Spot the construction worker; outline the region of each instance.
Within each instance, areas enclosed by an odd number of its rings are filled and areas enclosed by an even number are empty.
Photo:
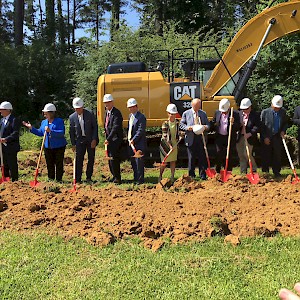
[[[243,175],[247,173],[248,157],[246,149],[245,138],[248,144],[249,153],[253,168],[253,172],[257,172],[257,165],[255,160],[252,154],[253,152],[253,146],[258,142],[257,135],[260,128],[260,117],[258,113],[252,109],[252,101],[248,98],[243,98],[240,104],[240,111],[239,111],[241,122],[241,129],[238,131],[236,148],[239,157],[240,167],[240,171]]]
[[[297,106],[295,109],[293,119],[293,123],[298,126],[298,134],[297,138],[298,140],[298,165],[300,165],[300,106]]]
[[[52,180],[62,181],[64,170],[63,163],[65,150],[67,143],[65,136],[65,127],[63,119],[55,117],[56,112],[56,108],[54,104],[49,103],[44,106],[44,108],[42,111],[45,118],[41,123],[40,129],[37,129],[30,124],[30,122],[23,122],[23,125],[30,129],[30,132],[38,136],[42,136],[46,133],[44,145],[44,150],[48,173],[48,178]]]
[[[211,130],[215,131],[216,160],[216,172],[220,174],[221,166],[225,167],[228,143],[230,124],[231,121],[232,123],[231,138],[229,148],[230,156],[229,154],[228,165],[227,171],[231,171],[233,166],[233,154],[236,149],[236,138],[237,140],[236,132],[240,130],[241,123],[239,114],[237,111],[233,111],[233,119],[231,119],[230,114],[230,102],[227,98],[223,98],[219,103],[219,109],[215,113],[213,120],[211,122]]]
[[[99,142],[98,133],[98,128],[96,118],[92,112],[84,108],[84,103],[81,98],[75,97],[72,103],[75,112],[69,116],[70,127],[69,132],[73,151],[76,151],[76,157],[75,178],[78,183],[82,182],[82,174],[84,158],[86,151],[88,155],[88,159],[86,171],[86,181],[91,184],[92,180],[92,177],[95,158],[95,148]]]
[[[204,149],[203,140],[201,134],[205,131],[209,131],[210,125],[206,114],[207,113],[200,109],[201,105],[201,99],[196,98],[191,101],[192,108],[184,112],[179,126],[181,130],[185,131],[185,143],[187,147],[188,159],[188,171],[190,177],[195,178],[195,173],[196,159],[198,159],[199,176],[202,180],[206,180],[206,173],[207,163]]]
[[[0,104],[0,112],[2,117],[1,121],[0,136],[0,150],[3,155],[3,162],[1,160],[1,164],[3,163],[4,169],[4,177],[11,177],[11,181],[18,181],[18,171],[17,154],[20,150],[19,137],[19,133],[21,125],[21,121],[19,119],[12,115],[13,106],[10,102],[5,101]]]
[[[127,102],[127,107],[130,113],[129,117],[128,130],[127,136],[129,145],[129,152],[131,164],[134,172],[134,181],[136,184],[140,184],[144,183],[144,156],[146,149],[147,144],[146,141],[146,117],[139,111],[137,102],[135,98],[130,98]]]
[[[105,133],[105,139],[104,143],[106,146],[108,151],[108,155],[111,159],[108,161],[110,170],[112,177],[109,181],[117,184],[121,184],[120,161],[121,163],[121,147],[123,139],[123,118],[121,113],[114,105],[114,97],[110,94],[105,94],[103,98],[103,102],[106,108],[105,121],[104,127]]]
[[[281,165],[282,141],[288,126],[287,121],[286,111],[283,107],[283,97],[280,95],[275,95],[271,102],[271,107],[264,109],[261,113],[261,118],[262,128],[261,132],[262,152],[262,172],[269,173],[269,167],[271,166],[275,177],[280,177]]]

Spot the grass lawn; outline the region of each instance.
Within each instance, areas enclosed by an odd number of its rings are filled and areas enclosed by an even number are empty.
[[[66,241],[59,237],[33,233],[25,235],[2,232],[0,236],[0,299],[220,299],[277,299],[278,290],[282,287],[292,288],[294,283],[300,279],[298,268],[300,260],[300,239],[277,237],[269,239],[264,238],[242,239],[241,246],[224,245],[222,238],[212,238],[202,243],[185,245],[167,245],[157,253],[153,253],[143,248],[136,239],[119,242],[113,246],[102,248],[93,247],[82,240],[77,239]]]

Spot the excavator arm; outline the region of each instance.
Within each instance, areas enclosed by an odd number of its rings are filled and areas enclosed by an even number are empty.
[[[255,60],[261,47],[263,47],[283,36],[300,31],[300,0],[295,0],[279,4],[273,7],[266,9],[246,23],[238,32],[230,44],[223,56],[222,59],[215,68],[204,89],[204,98],[209,99],[216,95],[221,88],[252,58]]]

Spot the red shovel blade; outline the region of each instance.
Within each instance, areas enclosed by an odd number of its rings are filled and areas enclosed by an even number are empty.
[[[30,181],[30,185],[31,187],[35,187],[39,185],[40,183],[35,179],[34,181]]]
[[[76,181],[74,178],[73,183],[73,189],[70,190],[70,192],[76,192],[77,191],[76,186]]]
[[[10,178],[8,177],[2,177],[0,180],[0,184],[4,182],[6,182],[10,181]]]
[[[231,176],[232,174],[232,172],[230,171],[222,170],[220,171],[221,179],[223,182],[227,182]]]
[[[251,174],[247,174],[246,176],[250,182],[251,184],[255,184],[259,183],[259,181],[260,179],[258,174],[256,173],[249,173]]]
[[[297,175],[294,179],[293,177],[292,184],[295,184],[300,183],[300,180]]]
[[[214,178],[216,174],[216,170],[215,169],[207,168],[206,171],[207,176],[211,178]]]

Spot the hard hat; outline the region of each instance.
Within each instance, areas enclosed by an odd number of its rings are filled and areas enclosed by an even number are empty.
[[[240,104],[240,109],[248,109],[251,105],[252,107],[252,103],[250,99],[249,98],[246,98],[242,99],[242,100]]]
[[[178,112],[177,108],[175,104],[168,104],[167,108],[166,109],[167,112],[171,114],[177,114]]]
[[[73,99],[73,108],[82,108],[84,104],[83,100],[81,98],[77,97]]]
[[[128,98],[127,104],[127,108],[129,108],[137,105],[137,102],[135,98],[130,98],[129,100]]]
[[[2,102],[0,105],[0,109],[7,110],[12,110],[13,108],[11,103],[6,101]]]
[[[103,103],[110,102],[114,100],[113,96],[110,94],[105,94],[103,98]]]
[[[223,112],[227,112],[230,107],[230,102],[227,98],[223,98],[219,103],[219,111]]]
[[[49,103],[45,105],[43,110],[41,111],[46,112],[55,112],[56,110],[56,108],[54,104],[50,103]]]
[[[193,132],[197,135],[199,135],[203,133],[205,129],[205,126],[204,125],[196,124],[197,125],[193,125]]]
[[[283,105],[283,97],[279,95],[275,95],[272,100],[272,103],[273,107],[277,108],[281,108]]]

